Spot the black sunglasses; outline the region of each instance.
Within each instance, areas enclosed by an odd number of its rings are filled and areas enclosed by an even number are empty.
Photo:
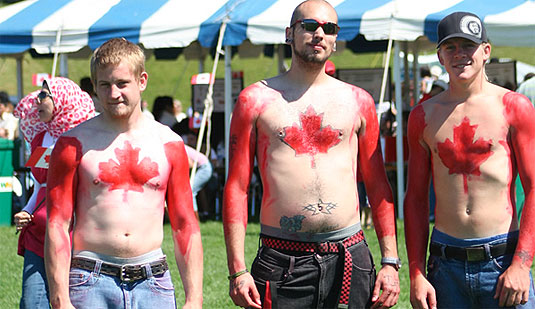
[[[37,96],[37,100],[40,105],[45,98],[50,97],[53,102],[53,96],[49,93],[45,91],[42,90]]]
[[[317,27],[322,27],[324,33],[328,35],[332,35],[337,34],[340,29],[340,28],[336,23],[330,22],[326,22],[322,23],[314,19],[302,19],[298,20],[293,24],[290,26],[293,27],[299,23],[303,29],[307,31],[314,32],[319,28]]]

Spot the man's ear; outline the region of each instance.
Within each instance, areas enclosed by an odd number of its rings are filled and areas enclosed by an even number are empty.
[[[437,56],[441,65],[444,65],[443,61],[441,57],[440,49],[441,48],[437,49]]]
[[[146,72],[142,72],[139,78],[139,82],[140,90],[143,91],[146,89],[148,80],[148,73]]]

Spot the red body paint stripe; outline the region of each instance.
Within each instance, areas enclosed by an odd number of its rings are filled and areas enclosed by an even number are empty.
[[[167,201],[169,217],[175,240],[182,255],[187,259],[192,235],[200,231],[198,223],[193,210],[191,189],[188,175],[189,167],[187,155],[184,146],[183,142],[171,142],[164,145],[165,154],[170,164],[172,169],[169,177],[167,189]]]

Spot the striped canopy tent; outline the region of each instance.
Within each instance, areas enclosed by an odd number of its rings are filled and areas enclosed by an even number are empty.
[[[20,54],[31,49],[38,53],[88,53],[110,38],[121,37],[142,45],[145,49],[184,48],[193,46],[214,47],[219,44],[225,51],[226,101],[228,115],[231,107],[231,46],[271,44],[282,46],[285,40],[284,28],[288,26],[293,9],[303,0],[150,0],[26,0],[0,9],[0,55],[13,55],[19,58],[19,71],[22,67]],[[420,45],[436,42],[436,26],[441,18],[454,11],[469,11],[481,16],[486,26],[488,35],[493,45],[512,46],[535,46],[535,0],[443,0],[439,1],[417,0],[330,0],[338,13],[340,29],[338,41],[351,41],[360,36],[369,41],[387,40],[394,43],[394,79],[396,83],[396,103],[401,111],[400,48],[408,49],[409,41],[416,54]],[[398,184],[398,201],[403,201],[403,169],[401,139],[401,126],[398,126]],[[19,72],[19,97],[22,97],[22,80]]]

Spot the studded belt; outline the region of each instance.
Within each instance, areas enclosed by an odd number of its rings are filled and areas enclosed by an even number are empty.
[[[146,264],[126,264],[122,265],[106,263],[101,263],[100,272],[102,274],[118,277],[122,282],[132,282],[148,278],[145,266]],[[71,262],[71,268],[77,268],[92,271],[95,269],[97,261],[80,257],[74,257]],[[165,273],[169,268],[164,256],[162,259],[148,264],[150,265],[152,274],[156,276]]]
[[[344,260],[342,281],[339,304],[347,306],[350,292],[352,271],[352,257],[347,248],[348,248],[364,240],[364,234],[362,230],[342,241],[334,242],[313,243],[284,240],[276,238],[272,238],[262,235],[262,245],[275,249],[300,252],[323,253],[339,253]]]

